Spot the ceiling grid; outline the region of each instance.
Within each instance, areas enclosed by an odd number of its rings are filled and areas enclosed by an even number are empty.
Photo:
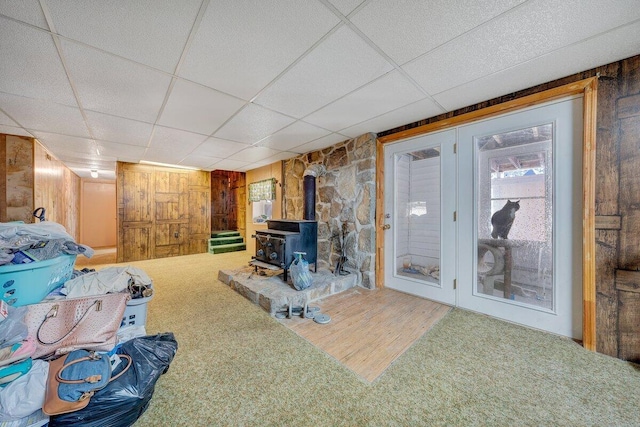
[[[98,169],[103,177],[115,179],[115,162],[151,160],[210,170],[220,169],[245,171],[331,145],[367,132],[380,132],[635,55],[640,54],[640,11],[635,0],[619,0],[606,6],[594,0],[496,0],[488,3],[463,0],[314,0],[304,1],[170,0],[23,0],[0,2],[0,132],[36,137],[48,150],[81,177],[89,177],[89,170]]]

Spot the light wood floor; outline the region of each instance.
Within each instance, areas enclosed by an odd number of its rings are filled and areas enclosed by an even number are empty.
[[[333,357],[366,380],[372,382],[377,378],[419,338],[451,310],[448,306],[386,288],[373,290],[361,288],[353,288],[347,291],[329,297],[311,305],[320,307],[320,312],[330,315],[331,321],[327,324],[319,324],[310,319],[299,317],[279,321],[307,340]]]

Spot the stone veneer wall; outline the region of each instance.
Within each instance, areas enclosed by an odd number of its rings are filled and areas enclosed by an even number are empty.
[[[310,165],[322,165],[327,172],[316,179],[316,219],[318,223],[318,268],[335,268],[344,244],[347,260],[344,269],[358,275],[358,285],[371,289],[375,288],[375,236],[376,142],[375,134],[369,133],[322,150],[309,153],[284,161],[284,219],[303,219],[304,198],[303,187],[303,173]]]

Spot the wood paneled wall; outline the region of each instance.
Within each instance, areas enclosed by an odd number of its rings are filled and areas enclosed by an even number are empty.
[[[193,171],[171,168],[118,162],[116,191],[118,232],[117,257],[118,262],[123,262],[207,252],[208,239],[211,231],[210,226],[211,217],[210,206],[210,173],[202,171]]]
[[[12,192],[14,183],[7,183],[6,178],[8,164],[5,156],[12,155],[5,150],[7,141],[19,141],[25,144],[21,149],[23,155],[27,154],[31,163],[30,167],[22,172],[28,175],[23,177],[23,185],[31,187],[30,199],[24,213],[20,219],[26,222],[38,221],[31,214],[36,207],[44,207],[47,221],[57,222],[65,227],[67,231],[75,240],[79,242],[80,190],[81,179],[69,169],[60,161],[47,152],[38,141],[28,137],[0,134],[0,174],[2,178],[0,182],[0,221],[14,220],[18,218],[8,217],[6,213],[8,205],[16,204],[9,200],[7,194]]]
[[[0,222],[16,221],[33,222],[34,200],[34,162],[33,158],[34,140],[28,137],[0,134]]]
[[[79,239],[80,225],[81,183],[81,179],[61,162],[46,151],[40,143],[36,141],[34,155],[35,177],[34,181],[35,195],[35,207],[44,207],[47,221],[52,221],[63,225],[71,236],[77,241],[81,243]]]
[[[595,191],[596,231],[596,348],[598,352],[636,362],[640,362],[640,174],[636,171],[640,170],[640,55],[580,73],[438,116],[379,133],[380,137],[427,124],[436,122],[591,77],[598,76],[596,156],[596,186]]]

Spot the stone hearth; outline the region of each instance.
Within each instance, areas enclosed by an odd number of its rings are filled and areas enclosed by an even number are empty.
[[[285,283],[282,279],[282,269],[277,272],[265,270],[265,276],[255,272],[251,265],[237,269],[231,270],[220,270],[218,279],[254,303],[260,306],[273,316],[278,312],[283,312],[288,310],[290,303],[295,307],[303,307],[305,302],[309,304],[331,295],[336,294],[356,286],[358,281],[358,274],[354,272],[343,276],[335,276],[331,271],[319,268],[317,273],[311,272],[313,283],[309,288],[299,291],[294,288],[291,283]]]

